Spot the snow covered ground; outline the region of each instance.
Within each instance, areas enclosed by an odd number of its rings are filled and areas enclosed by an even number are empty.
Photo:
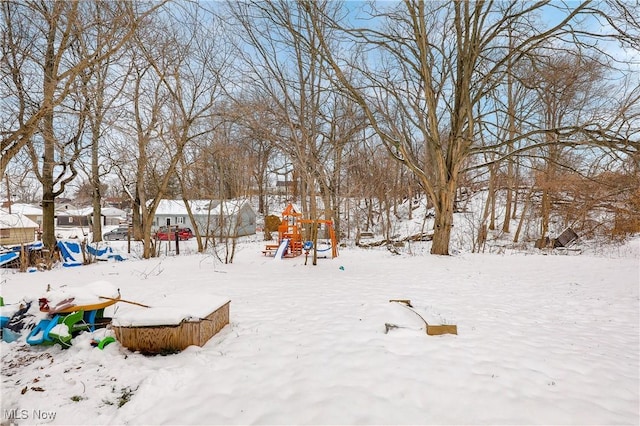
[[[114,332],[104,329],[79,335],[71,348],[27,346],[23,338],[13,343],[0,342],[2,361],[1,424],[126,424],[130,425],[197,424],[639,424],[640,238],[612,255],[460,254],[444,257],[426,255],[419,244],[413,244],[411,254],[394,255],[385,249],[343,248],[338,259],[320,259],[318,266],[304,266],[304,257],[278,261],[262,256],[263,241],[242,243],[233,264],[224,265],[209,255],[191,254],[187,242],[178,256],[166,256],[146,261],[134,259],[22,274],[2,269],[0,292],[6,303],[38,298],[47,290],[104,280],[119,288],[124,299],[148,304],[177,294],[231,299],[231,323],[205,345],[167,356],[143,356],[114,343],[100,350],[90,343]],[[420,318],[389,299],[410,299],[417,310],[441,323],[457,325],[458,335],[427,336]],[[113,317],[123,316],[144,308],[120,302],[106,312]],[[399,326],[386,333],[385,323]]]

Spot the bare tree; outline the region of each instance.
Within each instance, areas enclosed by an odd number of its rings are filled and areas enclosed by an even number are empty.
[[[242,143],[242,136],[239,132],[239,126],[231,119],[236,114],[229,114],[225,106],[216,105],[216,112],[220,115],[213,120],[211,126],[212,130],[207,136],[197,143],[193,153],[181,163],[181,169],[178,174],[181,185],[183,199],[186,205],[190,197],[208,200],[210,206],[217,204],[223,209],[222,205],[232,199],[246,198],[250,191],[252,174],[254,170],[252,166],[251,154],[246,144]],[[230,238],[235,238],[235,234],[228,228],[226,233],[219,232],[222,227],[227,228],[229,224],[215,223],[208,221],[203,227],[194,217],[192,213],[188,208],[189,217],[194,225],[199,251],[206,250],[209,241],[215,243],[214,234],[219,233],[227,248]],[[217,218],[225,218],[221,211]],[[202,238],[207,239],[203,244]],[[208,208],[210,215],[212,209]]]
[[[125,187],[134,186],[134,191],[130,191],[133,202],[133,216],[137,235],[144,243],[143,255],[146,259],[153,254],[151,247],[151,233],[155,212],[161,200],[170,193],[172,185],[180,192],[180,181],[176,175],[180,164],[187,165],[184,161],[185,152],[197,141],[211,133],[211,118],[214,113],[213,107],[220,90],[221,74],[229,56],[217,28],[217,18],[195,5],[185,4],[171,10],[169,14],[170,19],[160,19],[140,29],[136,35],[134,76],[132,80],[132,121],[136,126],[129,131],[137,141],[136,151],[126,154],[129,159],[135,158],[135,171],[122,172]],[[172,25],[172,21],[182,22],[180,26]]]
[[[124,2],[115,2],[105,9],[106,13],[97,20],[95,15],[85,13],[84,4],[76,2],[36,1],[20,2],[2,2],[4,30],[3,41],[2,81],[8,83],[6,101],[10,108],[2,109],[8,113],[3,117],[1,173],[5,171],[8,162],[26,146],[32,160],[34,173],[42,185],[43,241],[49,249],[55,244],[54,225],[55,199],[77,175],[76,162],[85,147],[83,139],[87,105],[80,97],[74,95],[86,70],[105,60],[121,49],[135,31],[137,22],[148,14],[149,10],[140,12],[135,4]],[[91,32],[100,26],[103,35],[100,48],[82,56],[76,48],[81,35]],[[150,10],[160,7],[159,3],[151,6]]]
[[[259,93],[259,97],[268,97],[281,124],[280,128],[270,130],[272,135],[269,139],[277,143],[278,147],[292,162],[295,175],[300,177],[301,202],[304,214],[311,219],[318,219],[322,216],[328,220],[334,219],[337,183],[334,178],[341,165],[342,151],[357,127],[351,126],[357,122],[348,107],[331,88],[331,81],[328,77],[329,70],[319,54],[319,41],[314,32],[313,25],[301,4],[295,2],[281,1],[270,2],[250,1],[230,4],[230,8],[254,54],[246,56],[247,72],[252,78],[251,87]],[[314,5],[330,13],[332,2],[320,1]],[[324,212],[320,212],[317,199],[319,194],[324,195]],[[317,264],[317,254],[314,250],[313,265]],[[314,237],[318,234],[311,228],[308,233]],[[329,34],[324,33],[326,44]]]
[[[150,65],[134,51],[131,58],[132,66],[132,74],[127,92],[130,99],[130,107],[126,112],[124,123],[130,123],[130,127],[125,125],[120,129],[122,136],[114,146],[112,158],[122,186],[129,198],[135,239],[144,241],[143,255],[146,259],[151,256],[150,235],[151,224],[145,224],[145,219],[153,216],[148,213],[148,198],[161,190],[165,191],[169,184],[166,160],[171,156],[165,157],[167,149],[170,153],[171,147],[164,146],[163,109],[167,102],[168,96],[159,77],[155,75]],[[145,229],[149,231],[149,236],[145,237]]]
[[[87,182],[92,190],[90,200],[93,208],[92,237],[94,242],[102,241],[102,232],[101,211],[105,187],[101,180],[110,173],[112,165],[102,153],[109,152],[108,139],[110,135],[109,129],[113,127],[121,115],[121,106],[123,102],[122,93],[127,85],[127,81],[131,73],[130,66],[122,66],[127,59],[124,48],[101,61],[87,67],[80,77],[81,82],[80,90],[86,104],[88,141],[90,159],[87,164],[81,161],[80,166],[88,177]],[[91,31],[85,31],[79,35],[77,47],[79,56],[89,56],[95,52],[99,52],[110,49],[114,40],[109,40],[109,33],[112,29],[97,24]],[[93,17],[94,22],[102,22],[116,3],[89,2],[84,5],[86,14]]]
[[[457,2],[428,2],[417,0],[407,0],[396,4],[374,4],[370,6],[372,21],[382,23],[374,28],[356,28],[351,20],[339,21],[325,13],[314,2],[302,1],[313,22],[323,55],[332,68],[344,91],[360,105],[374,129],[388,148],[390,154],[416,174],[434,205],[436,214],[432,254],[448,254],[456,190],[460,175],[467,167],[486,167],[468,159],[490,151],[499,152],[503,146],[541,134],[559,134],[566,140],[577,134],[585,135],[582,142],[618,150],[635,149],[626,133],[630,124],[621,122],[619,113],[614,117],[591,117],[574,125],[554,128],[539,126],[488,146],[478,145],[478,133],[490,123],[484,120],[487,98],[504,80],[508,67],[516,65],[539,47],[553,42],[560,46],[580,43],[585,50],[590,47],[581,41],[589,37],[588,33],[578,31],[573,25],[582,14],[606,12],[591,7],[589,2],[567,6],[546,2],[531,3]],[[333,48],[324,39],[326,26],[340,30],[344,38],[342,50]],[[533,19],[544,7],[556,8],[561,18],[548,25]],[[518,48],[504,48],[514,27],[520,29]],[[377,48],[367,58],[355,57],[349,47]],[[367,85],[355,84],[347,73],[355,71]]]
[[[260,130],[265,125],[265,120],[261,119],[257,119],[247,126],[250,133],[246,136],[246,142],[249,146],[249,150],[251,153],[253,168],[253,175],[258,192],[258,212],[264,215],[268,214],[268,206],[266,199],[269,184],[268,175],[269,166],[273,156],[274,146],[268,138],[268,135],[264,136],[264,132]],[[264,107],[254,109],[254,114],[258,114],[258,117],[263,117],[267,115],[269,111],[264,111]],[[260,122],[262,126],[255,125]],[[254,118],[254,116],[248,115]]]
[[[538,56],[532,66],[529,85],[537,94],[541,120],[545,128],[559,128],[580,123],[584,116],[598,114],[601,109],[595,100],[603,98],[604,87],[599,83],[603,80],[603,67],[595,61],[578,54],[554,53],[553,55]],[[544,162],[543,171],[540,175],[539,187],[542,193],[541,210],[541,236],[546,237],[549,231],[549,222],[555,185],[557,190],[559,168],[568,163],[565,159],[568,150],[571,146],[558,139],[559,135],[549,132],[544,135],[545,144],[541,149],[541,156]],[[576,73],[576,69],[582,70]]]

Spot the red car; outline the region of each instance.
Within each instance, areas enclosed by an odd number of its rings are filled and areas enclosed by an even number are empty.
[[[194,236],[192,230],[189,228],[182,228],[168,227],[164,226],[159,228],[154,237],[158,240],[175,240],[175,232],[178,231],[178,238],[181,240],[188,240]]]

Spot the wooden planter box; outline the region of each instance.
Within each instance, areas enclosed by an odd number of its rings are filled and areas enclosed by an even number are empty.
[[[204,317],[194,317],[183,319],[177,324],[165,324],[145,325],[144,321],[139,320],[140,324],[122,325],[128,321],[115,321],[112,325],[117,340],[124,346],[133,351],[138,351],[144,354],[167,354],[181,351],[191,345],[202,346],[213,336],[229,323],[229,315],[230,301],[227,300]],[[163,309],[159,307],[156,312]]]

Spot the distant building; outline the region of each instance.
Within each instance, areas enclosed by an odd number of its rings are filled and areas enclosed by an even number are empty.
[[[56,211],[56,220],[57,226],[66,227],[89,227],[93,222],[93,208],[89,207],[85,208],[80,208],[68,207]],[[104,226],[116,226],[127,221],[127,213],[123,210],[111,207],[103,207],[101,210],[101,224]]]
[[[0,210],[0,245],[11,245],[31,243],[36,240],[36,234],[39,228],[38,224],[24,215],[17,213],[12,213],[10,214]]]
[[[201,234],[211,236],[239,236],[252,235],[256,233],[256,213],[248,201],[242,200],[221,201],[213,200],[190,200],[189,205],[194,219]],[[191,228],[195,230],[183,201],[179,200],[161,200],[154,217],[153,223],[154,229],[163,226],[178,226]]]
[[[38,224],[41,229],[43,221],[43,217],[42,208],[31,204],[19,203],[12,203],[10,207],[12,213],[17,214],[21,214],[25,216]],[[8,213],[9,207],[8,205],[1,210]]]
[[[92,209],[84,208],[80,208],[70,205],[64,205],[56,209],[56,225],[62,227],[88,227],[90,224],[90,219],[89,217],[92,213]]]
[[[127,212],[121,209],[113,207],[102,207],[101,210],[102,225],[109,226],[115,226],[120,224],[127,223]]]

